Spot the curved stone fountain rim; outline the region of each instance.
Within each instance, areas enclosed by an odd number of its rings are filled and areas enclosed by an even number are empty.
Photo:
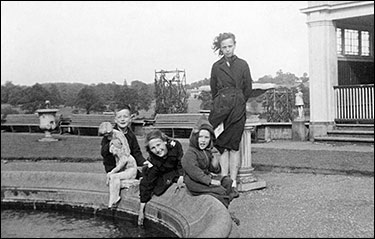
[[[82,207],[94,208],[97,210],[107,209],[108,199],[108,189],[105,185],[105,175],[93,173],[59,172],[37,171],[1,171],[1,198],[2,202],[11,201],[23,201],[27,202],[38,201],[71,205],[78,205]],[[151,201],[147,204],[145,213],[146,218],[167,227],[179,237],[228,237],[232,229],[232,221],[228,211],[218,200],[213,197],[208,195],[196,196],[191,196],[184,188],[175,194],[173,185],[160,197],[154,196]],[[138,185],[121,191],[122,200],[121,200],[117,210],[131,214],[137,215],[139,206],[139,196]]]

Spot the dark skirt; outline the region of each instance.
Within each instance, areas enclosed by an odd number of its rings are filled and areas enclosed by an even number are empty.
[[[225,88],[220,90],[213,100],[213,107],[210,113],[209,117],[209,121],[215,129],[222,121],[224,125],[224,130],[219,136],[216,140],[214,145],[221,154],[223,153],[225,149],[230,150],[234,150],[238,151],[244,129],[245,124],[246,120],[246,103],[243,95],[242,90],[234,88]]]
[[[228,208],[230,203],[233,199],[232,182],[234,181],[228,176],[226,176],[221,179],[221,185],[205,185],[194,181],[189,178],[191,177],[186,177],[184,178],[184,182],[186,185],[191,195],[196,196],[207,194],[212,196],[219,200],[226,208]]]

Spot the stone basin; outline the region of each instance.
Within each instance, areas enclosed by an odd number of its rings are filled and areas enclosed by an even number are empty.
[[[39,203],[69,205],[76,207],[82,207],[92,209],[93,213],[108,210],[108,188],[105,184],[105,174],[91,173],[63,172],[33,171],[1,171],[1,197],[2,203],[11,202]],[[218,238],[229,237],[232,229],[232,221],[229,213],[223,204],[213,197],[208,195],[192,196],[184,187],[175,193],[175,185],[173,185],[160,197],[155,196],[146,204],[145,213],[146,220],[148,219],[165,226],[180,237],[205,237]],[[122,199],[115,210],[128,213],[134,215],[138,215],[139,203],[139,190],[138,183],[133,183],[126,189],[121,189],[121,195]]]

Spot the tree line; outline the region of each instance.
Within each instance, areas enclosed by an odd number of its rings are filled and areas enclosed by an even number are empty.
[[[134,81],[128,86],[125,81],[122,86],[113,82],[106,84],[102,83],[89,85],[78,83],[51,83],[41,84],[37,83],[31,86],[25,86],[15,85],[8,80],[4,85],[1,85],[1,103],[13,106],[18,106],[26,113],[33,113],[38,109],[45,108],[45,103],[47,99],[50,103],[50,107],[71,107],[84,109],[87,115],[93,112],[113,111],[116,109],[124,107],[125,104],[129,105],[136,114],[141,109],[148,110],[154,97],[154,84],[146,84],[140,81]],[[2,108],[2,114],[6,114],[6,110]],[[15,112],[7,112],[10,113],[17,113]]]
[[[125,80],[122,86],[114,82],[105,84],[103,83],[89,85],[80,83],[47,83],[41,84],[37,83],[31,86],[26,86],[14,85],[11,81],[7,81],[4,85],[1,85],[1,103],[13,106],[1,109],[2,114],[18,113],[13,107],[20,107],[20,109],[26,113],[33,113],[38,109],[45,108],[45,101],[49,100],[51,107],[72,107],[77,109],[82,109],[88,114],[95,112],[114,111],[115,109],[122,108],[126,104],[130,106],[133,112],[137,114],[141,110],[149,110],[153,100],[157,100],[159,97],[155,91],[155,83],[147,84],[141,81],[135,80],[129,86]],[[274,83],[280,86],[291,88],[296,85],[296,82],[306,83],[310,80],[305,72],[302,77],[298,77],[291,73],[287,72],[285,73],[279,70],[274,77],[266,75],[258,79],[257,83]],[[202,101],[201,109],[210,109],[212,102],[211,93],[203,91],[197,98]],[[210,79],[206,78],[186,85],[186,89],[192,89],[204,85],[209,85]],[[308,97],[308,88],[302,85],[305,102],[309,101]]]

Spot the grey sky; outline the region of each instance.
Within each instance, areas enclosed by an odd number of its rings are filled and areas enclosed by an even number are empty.
[[[125,78],[128,83],[136,79],[151,84],[154,79],[155,70],[164,70],[185,69],[187,84],[210,77],[211,66],[219,57],[211,48],[214,37],[223,32],[231,32],[236,35],[237,45],[235,54],[248,61],[254,81],[265,75],[274,75],[279,69],[301,76],[304,72],[308,73],[308,48],[306,15],[301,13],[299,9],[307,7],[307,1],[267,2],[222,1],[196,2],[132,2],[126,1],[104,2],[27,2],[1,1],[1,84],[10,81],[17,85],[30,85],[49,82],[109,83],[114,82],[122,84]]]

